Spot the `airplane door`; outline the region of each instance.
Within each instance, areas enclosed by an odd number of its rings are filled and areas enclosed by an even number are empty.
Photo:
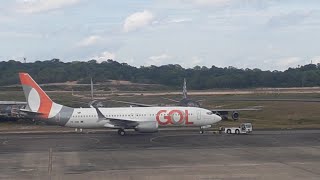
[[[197,112],[197,120],[201,120],[201,111],[199,109]]]

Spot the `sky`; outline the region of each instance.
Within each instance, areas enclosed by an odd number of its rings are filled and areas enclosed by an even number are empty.
[[[58,58],[65,62],[76,61],[87,61],[94,58],[99,62],[111,59],[138,67],[143,66],[173,64],[179,64],[186,68],[191,68],[195,66],[212,66],[225,67],[232,66],[238,68],[258,68],[264,70],[284,70],[288,68],[311,63],[320,63],[320,0],[314,0],[157,0],[4,0],[0,0],[0,61],[5,61],[10,59],[21,60],[26,57],[28,62]]]

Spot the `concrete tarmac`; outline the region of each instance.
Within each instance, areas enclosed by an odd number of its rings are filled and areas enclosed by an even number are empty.
[[[291,130],[289,131],[257,131],[249,135],[212,134],[208,132],[202,135],[198,134],[198,131],[163,131],[153,134],[141,134],[129,131],[127,136],[122,137],[113,132],[48,134],[0,134],[0,179],[134,179],[205,179],[234,179],[238,180],[257,179],[320,179],[320,130]]]

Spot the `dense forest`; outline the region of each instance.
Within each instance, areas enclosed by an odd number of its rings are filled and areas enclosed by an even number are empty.
[[[47,83],[73,81],[78,81],[78,83],[88,83],[91,76],[97,82],[104,82],[110,80],[127,80],[133,82],[140,83],[161,84],[173,87],[181,86],[184,77],[188,79],[188,89],[235,88],[273,87],[308,87],[320,85],[320,65],[310,64],[302,66],[298,68],[290,68],[284,71],[263,71],[259,69],[239,69],[232,67],[228,67],[222,68],[214,66],[210,67],[202,67],[198,66],[186,69],[177,64],[172,64],[160,66],[142,66],[138,68],[129,65],[125,63],[118,63],[117,61],[109,60],[98,64],[94,59],[87,62],[78,61],[70,62],[63,62],[58,59],[43,61],[37,61],[33,63],[23,63],[13,60],[0,62],[0,86],[18,84],[18,72],[28,72],[38,83]]]

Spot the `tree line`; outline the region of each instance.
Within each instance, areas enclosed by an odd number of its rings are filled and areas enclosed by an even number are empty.
[[[27,72],[39,83],[48,83],[72,81],[78,81],[78,83],[89,83],[91,77],[97,82],[105,82],[109,80],[126,80],[137,83],[160,84],[175,88],[180,87],[183,81],[183,77],[187,79],[189,89],[195,89],[199,90],[203,89],[222,88],[245,88],[268,87],[305,87],[320,86],[320,64],[309,64],[296,68],[290,68],[284,71],[263,71],[259,69],[239,69],[231,66],[222,68],[214,66],[210,67],[201,66],[196,66],[193,68],[184,68],[177,64],[172,64],[160,66],[145,66],[137,67],[131,66],[126,63],[120,63],[110,59],[98,64],[96,60],[91,60],[87,62],[78,61],[68,62],[63,62],[58,59],[51,59],[53,60],[39,61],[31,63],[22,63],[19,61],[12,60],[0,62],[0,86],[17,84],[19,83],[18,72]]]

